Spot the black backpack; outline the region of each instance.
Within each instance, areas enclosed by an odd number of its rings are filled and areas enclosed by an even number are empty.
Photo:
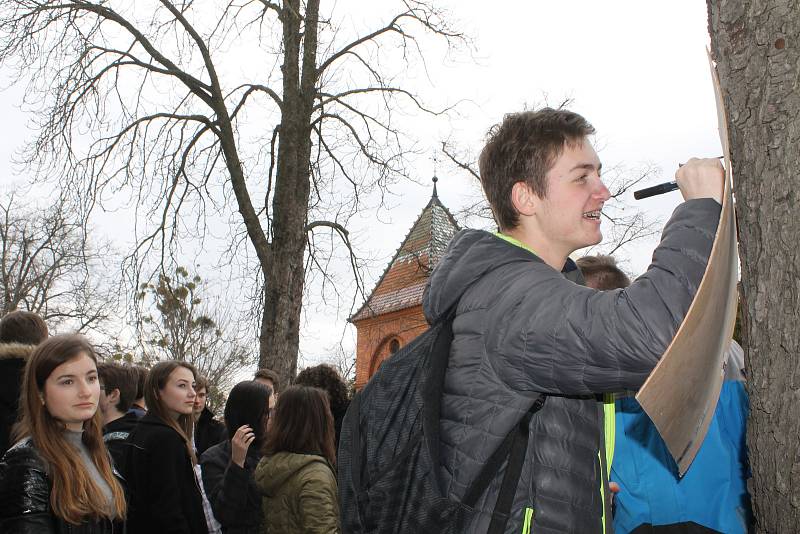
[[[474,514],[474,506],[508,458],[507,465],[488,533],[504,533],[527,449],[529,423],[533,414],[542,406],[545,397],[541,396],[488,460],[460,502],[450,500],[443,493],[438,475],[439,457],[439,422],[443,384],[453,336],[452,325],[455,309],[455,305],[444,318],[384,362],[379,370],[354,398],[347,411],[342,427],[338,456],[338,483],[342,529],[345,534],[433,533],[460,534]]]

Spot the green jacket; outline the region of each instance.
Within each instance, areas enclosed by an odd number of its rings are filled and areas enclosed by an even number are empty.
[[[341,533],[337,492],[337,484],[333,468],[323,457],[316,455],[281,452],[274,455],[262,458],[255,470],[255,480],[263,496],[264,526],[262,532],[266,534],[337,534]]]

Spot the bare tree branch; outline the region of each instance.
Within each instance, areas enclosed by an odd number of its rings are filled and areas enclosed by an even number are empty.
[[[69,208],[87,219],[98,209],[131,209],[136,219],[134,242],[124,260],[126,283],[132,288],[154,282],[182,260],[186,249],[203,248],[212,217],[228,225],[228,239],[215,264],[239,269],[264,285],[248,289],[258,307],[260,365],[273,367],[288,381],[296,370],[301,310],[307,281],[321,281],[323,293],[343,294],[327,271],[336,261],[346,261],[356,286],[355,295],[363,295],[362,260],[345,229],[373,192],[380,207],[392,184],[412,177],[405,160],[415,151],[413,139],[398,128],[392,113],[410,103],[413,109],[434,116],[450,112],[451,106],[435,109],[401,83],[412,60],[426,61],[420,44],[425,33],[444,40],[450,50],[467,38],[448,24],[444,12],[427,1],[397,0],[398,13],[377,29],[347,28],[348,17],[321,15],[319,0],[231,0],[215,5],[169,0],[8,0],[0,4],[0,63],[17,67],[19,76],[29,80],[28,103],[38,108],[38,133],[24,157],[40,182],[56,183]],[[337,221],[329,227],[347,247],[348,257],[336,256],[335,236],[323,237],[319,221]],[[240,50],[248,50],[248,64],[237,70]],[[380,61],[379,51],[400,61]]]
[[[89,329],[102,330],[111,317],[115,317],[117,303],[110,285],[106,284],[104,273],[108,268],[103,261],[110,251],[106,245],[93,246],[88,242],[82,223],[64,217],[64,204],[57,204],[45,210],[36,210],[24,207],[18,197],[12,191],[0,205],[0,316],[16,309],[25,309],[40,314],[52,329],[68,328],[80,332]]]

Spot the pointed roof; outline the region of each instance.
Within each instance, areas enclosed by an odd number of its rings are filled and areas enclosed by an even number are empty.
[[[453,216],[438,198],[436,183],[438,179],[434,176],[434,185],[432,197],[413,225],[364,304],[348,321],[355,322],[387,313],[404,309],[421,304],[424,288],[433,268],[443,255],[451,239],[460,228]]]

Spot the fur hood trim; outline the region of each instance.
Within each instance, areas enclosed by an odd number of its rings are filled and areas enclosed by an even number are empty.
[[[31,345],[16,343],[10,343],[4,344],[0,343],[0,360],[17,359],[27,360],[35,348],[35,345]]]

